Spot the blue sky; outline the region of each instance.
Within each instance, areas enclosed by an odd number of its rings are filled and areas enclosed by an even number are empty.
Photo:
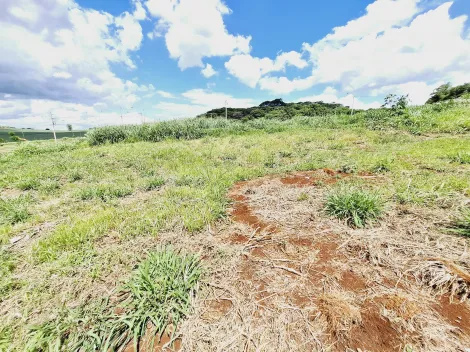
[[[58,118],[60,126],[70,123],[77,128],[124,123],[136,123],[194,116],[210,109],[223,106],[225,102],[234,107],[254,106],[267,99],[282,98],[286,101],[326,101],[352,105],[354,95],[355,108],[378,107],[386,94],[409,94],[413,104],[422,104],[436,86],[446,82],[459,84],[470,81],[470,34],[467,17],[470,13],[470,1],[412,0],[340,0],[322,1],[298,0],[291,2],[276,0],[26,0],[2,0],[0,7],[0,37],[3,53],[0,57],[0,125],[42,128],[49,128],[51,115]]]

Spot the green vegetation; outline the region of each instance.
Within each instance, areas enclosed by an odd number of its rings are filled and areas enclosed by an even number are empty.
[[[383,211],[383,202],[378,194],[350,187],[344,187],[344,186],[333,190],[328,195],[326,200],[325,209],[328,214],[342,220],[346,220],[348,224],[357,227],[363,227],[379,218]]]
[[[468,83],[453,87],[448,83],[442,85],[435,89],[431,97],[426,103],[429,104],[440,102],[447,101],[460,98],[465,99],[470,99],[470,83]]]
[[[28,210],[28,206],[31,202],[31,197],[21,196],[17,198],[9,199],[0,198],[0,225],[13,225],[25,221],[30,215]]]
[[[153,344],[165,331],[170,323],[176,329],[181,321],[190,311],[190,303],[201,275],[201,270],[198,257],[191,255],[179,255],[167,247],[149,254],[147,259],[142,262],[122,290],[117,295],[120,301],[111,303],[107,301],[91,308],[81,307],[72,311],[62,312],[57,318],[32,327],[30,331],[26,351],[59,351],[63,350],[72,351],[116,351],[132,342],[137,352],[143,336],[150,333],[154,336],[146,336]],[[152,330],[148,332],[148,325],[152,324]]]
[[[331,210],[343,214],[356,226],[363,226],[367,221],[379,217],[383,199],[390,208],[445,208],[450,221],[459,216],[457,209],[470,197],[470,165],[465,161],[470,152],[470,124],[467,106],[456,104],[438,104],[419,107],[407,107],[397,114],[390,108],[323,116],[296,116],[288,120],[260,118],[249,121],[201,118],[135,126],[111,127],[90,130],[86,138],[13,144],[13,149],[0,155],[0,192],[2,196],[0,218],[0,243],[8,246],[0,255],[0,296],[1,307],[0,344],[10,346],[12,351],[47,350],[60,343],[62,350],[71,350],[70,346],[81,346],[83,351],[103,348],[107,342],[117,343],[124,330],[135,334],[144,318],[132,314],[141,311],[134,298],[141,294],[129,286],[141,287],[147,269],[158,265],[140,266],[140,259],[153,250],[162,233],[171,232],[183,237],[204,229],[213,222],[225,216],[230,201],[225,194],[235,182],[266,175],[329,168],[352,174],[380,173],[377,178],[365,178],[362,184],[344,185],[345,192],[334,195]],[[116,299],[106,300],[107,291],[126,286],[121,313],[115,315]],[[157,314],[159,308],[149,307],[151,294],[144,293],[150,299],[140,301],[147,311]],[[300,193],[298,206],[308,206],[308,196]],[[181,271],[170,269],[157,277],[167,277]],[[133,323],[125,326],[123,316],[129,316]],[[185,315],[167,311],[176,320]],[[346,177],[342,182],[350,184],[356,177]],[[17,244],[11,244],[14,237],[24,238]],[[116,334],[108,340],[114,326]],[[29,331],[32,323],[38,328]]]
[[[470,237],[470,210],[465,210],[460,216],[457,220],[454,221],[453,226],[448,230],[453,233],[468,237]]]
[[[353,115],[349,114],[333,114],[322,116],[307,117],[302,110],[287,119],[272,119],[265,117],[246,121],[204,118],[169,121],[152,124],[102,127],[91,130],[86,135],[89,145],[96,145],[111,143],[144,141],[159,142],[167,139],[186,140],[197,139],[210,136],[216,137],[260,131],[272,133],[303,128],[328,128],[359,127],[375,130],[385,130],[398,129],[417,134],[436,132],[443,132],[462,133],[470,130],[470,119],[468,119],[468,110],[465,106],[454,105],[437,109],[433,106],[407,107],[406,97],[392,97],[387,104],[390,108],[385,107],[378,109],[357,112]],[[272,109],[280,109],[285,107],[273,107]]]
[[[273,119],[288,120],[296,116],[322,116],[334,114],[340,115],[343,114],[348,114],[351,112],[350,108],[339,104],[319,102],[311,103],[313,102],[285,103],[280,99],[276,99],[276,100],[264,102],[257,107],[245,108],[227,108],[227,118],[229,119],[247,121],[260,118],[269,119]],[[200,117],[212,118],[225,117],[225,108],[212,109]]]

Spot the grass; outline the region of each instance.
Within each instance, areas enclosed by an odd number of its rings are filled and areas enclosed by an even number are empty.
[[[136,351],[138,350],[146,333],[154,336],[146,336],[152,344],[165,332],[170,323],[175,330],[183,318],[189,313],[201,274],[201,269],[198,258],[193,255],[180,255],[168,248],[163,248],[149,254],[146,260],[141,263],[128,281],[117,295],[121,300],[112,303],[108,300],[95,307],[81,307],[73,311],[63,312],[56,319],[31,327],[25,351],[65,350],[96,351],[114,351],[127,345],[132,342]],[[149,323],[152,327],[149,333]]]
[[[30,217],[30,213],[28,207],[31,202],[31,198],[27,196],[20,196],[20,197],[8,199],[0,198],[0,225],[14,225],[18,223],[26,221]]]
[[[453,233],[466,237],[470,237],[470,210],[465,210],[458,219],[455,220],[452,226],[449,230],[452,234]]]
[[[182,236],[205,229],[213,222],[225,216],[228,203],[227,192],[234,183],[270,174],[282,174],[298,170],[311,170],[325,167],[359,174],[371,172],[380,173],[378,180],[372,179],[367,187],[372,198],[379,193],[393,206],[445,208],[450,220],[456,216],[456,209],[470,197],[470,165],[450,161],[449,156],[470,154],[470,135],[465,128],[466,116],[460,107],[427,113],[426,107],[410,111],[414,123],[398,125],[388,116],[376,116],[371,112],[346,117],[336,116],[304,118],[296,117],[289,121],[263,120],[240,122],[201,119],[186,126],[184,121],[172,122],[162,126],[147,125],[125,127],[125,136],[110,140],[107,130],[96,129],[85,139],[61,140],[57,144],[47,141],[22,144],[0,155],[0,191],[5,211],[0,212],[0,242],[7,245],[13,237],[27,234],[32,237],[6,251],[5,263],[14,263],[8,273],[0,276],[0,298],[2,302],[0,328],[13,351],[23,351],[33,337],[26,328],[32,323],[50,322],[52,314],[63,323],[56,328],[59,332],[87,316],[98,327],[110,311],[98,304],[104,293],[96,287],[114,288],[117,283],[126,282],[146,250],[157,241],[161,232],[176,232]],[[350,203],[337,200],[354,226],[365,225],[369,216],[377,214],[376,202],[349,194]],[[82,312],[68,308],[63,310],[64,302],[82,305],[85,297],[96,304],[95,308],[87,305]],[[300,195],[299,202],[309,203],[308,196]],[[90,143],[91,134],[96,132],[96,143]],[[383,124],[370,122],[383,118]],[[9,198],[3,197],[3,192],[14,195]]]
[[[352,187],[347,187],[343,186],[333,190],[328,194],[325,205],[325,210],[328,215],[333,216],[339,219],[346,220],[350,225],[361,228],[377,220],[382,215],[383,209],[383,202],[378,194],[362,190]]]

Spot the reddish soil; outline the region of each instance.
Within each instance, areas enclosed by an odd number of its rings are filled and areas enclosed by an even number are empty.
[[[245,196],[235,195],[230,196],[235,202],[233,206],[233,209],[231,213],[233,219],[238,222],[246,224],[250,226],[256,230],[266,230],[271,232],[275,232],[277,230],[275,226],[266,223],[262,221],[255,215],[253,213],[247,202],[240,200]]]
[[[434,309],[449,323],[454,326],[460,329],[462,333],[468,337],[470,337],[470,309],[464,304],[459,302],[455,302],[451,303],[449,296],[445,295],[440,297],[439,304],[434,305]]]
[[[323,264],[327,263],[331,261],[337,257],[336,251],[338,248],[338,244],[334,242],[330,241],[328,242],[324,241],[326,242],[319,242],[315,244],[315,249],[316,247],[319,251],[318,256],[318,264]]]
[[[298,172],[279,179],[283,184],[288,185],[294,185],[298,187],[315,186],[321,184],[333,184],[337,182],[342,178],[351,176],[348,174],[344,173],[330,169],[323,169],[321,170],[305,172]]]
[[[247,236],[240,234],[236,233],[232,235],[231,234],[229,241],[233,244],[246,244],[249,240],[248,236]]]
[[[359,276],[352,271],[346,271],[342,273],[342,275],[341,279],[339,282],[342,287],[348,291],[357,292],[361,291],[367,288],[367,286],[365,282],[362,277]]]
[[[347,343],[340,343],[338,347],[338,351],[344,351],[347,347],[355,351],[361,349],[362,351],[375,352],[397,352],[403,350],[403,346],[399,338],[399,334],[392,326],[390,322],[381,316],[379,307],[375,304],[367,301],[361,310],[362,323],[353,327],[350,333],[350,337]]]
[[[217,300],[207,301],[205,302],[206,306],[206,310],[203,316],[204,319],[212,321],[215,321],[221,318],[226,314],[227,314],[232,307],[233,305],[231,301],[227,299],[221,299]]]

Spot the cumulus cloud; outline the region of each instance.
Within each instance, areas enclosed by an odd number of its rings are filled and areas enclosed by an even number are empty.
[[[271,72],[281,71],[285,71],[286,66],[293,66],[302,69],[308,66],[308,62],[303,59],[301,54],[292,50],[291,52],[281,53],[273,60],[266,57],[264,58],[260,58],[254,57],[248,54],[238,55],[232,56],[229,61],[225,63],[225,66],[231,75],[235,76],[237,78],[243,83],[254,89],[262,77]],[[265,84],[269,85],[270,81]]]
[[[147,0],[145,4],[150,14],[158,20],[154,32],[147,35],[152,39],[159,36],[164,36],[167,48],[172,58],[178,60],[178,65],[183,70],[190,67],[203,67],[202,59],[205,57],[228,56],[239,53],[249,53],[251,36],[233,35],[228,32],[223,21],[223,16],[230,14],[230,9],[220,0]]]
[[[205,68],[201,70],[201,73],[204,77],[209,78],[217,74],[217,71],[213,69],[212,65],[211,64],[207,64]]]
[[[211,109],[224,107],[227,101],[228,106],[231,107],[244,108],[256,105],[256,101],[249,98],[236,98],[228,94],[216,92],[204,89],[193,89],[183,93],[182,96],[185,99],[185,103],[162,102],[156,105],[157,112],[156,116],[164,119],[173,118],[193,117],[206,112]]]
[[[168,92],[160,90],[159,89],[156,93],[160,95],[161,97],[166,98],[174,98],[176,97],[172,94]]]
[[[127,95],[133,94],[127,88],[126,83],[113,74],[109,66],[114,63],[120,63],[131,69],[136,67],[130,55],[139,48],[142,40],[142,30],[137,18],[142,18],[142,6],[139,1],[134,4],[139,7],[134,14],[126,12],[116,18],[108,13],[82,8],[71,0],[61,0],[39,1],[26,0],[19,3],[13,0],[4,0],[0,5],[0,40],[2,44],[2,54],[0,58],[0,92],[14,95],[21,98],[56,100],[66,102],[92,103],[104,99],[126,100]]]
[[[232,57],[226,64],[228,72],[250,87],[257,87],[275,94],[286,94],[307,89],[317,84],[337,85],[341,91],[361,95],[377,96],[388,93],[409,94],[416,105],[425,102],[433,88],[440,83],[449,81],[454,84],[460,84],[470,80],[470,38],[466,26],[467,16],[451,17],[449,10],[454,2],[431,2],[423,0],[377,0],[367,7],[364,15],[332,30],[332,32],[313,44],[304,43],[302,47],[303,54],[308,57],[311,73],[308,77],[290,78],[286,76],[276,76],[271,74],[274,60],[254,58],[248,55]]]
[[[361,109],[366,110],[372,108],[377,108],[381,106],[381,104],[377,102],[372,102],[370,103],[364,102],[359,98],[355,97],[351,94],[340,96],[339,97],[336,89],[332,87],[327,87],[321,94],[317,95],[308,96],[298,99],[298,101],[303,102],[309,101],[312,102],[317,102],[321,101],[327,103],[338,103],[356,109]]]

